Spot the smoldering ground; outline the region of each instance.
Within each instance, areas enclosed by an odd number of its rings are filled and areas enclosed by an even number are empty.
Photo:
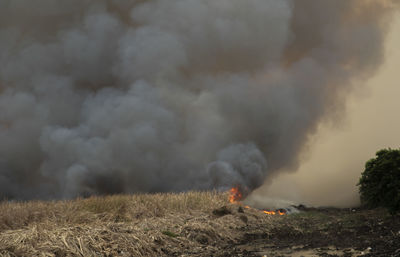
[[[346,95],[372,75],[383,61],[383,47],[392,12],[399,5],[392,1],[341,0],[329,2],[314,1],[274,0],[168,0],[97,1],[1,0],[0,8],[0,197],[21,199],[74,197],[83,194],[128,193],[198,189],[227,188],[233,185],[241,185],[251,190],[260,186],[269,175],[281,169],[296,167],[300,150],[322,119],[335,119],[341,112]]]

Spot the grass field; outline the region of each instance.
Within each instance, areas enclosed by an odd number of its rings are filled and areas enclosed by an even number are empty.
[[[228,195],[214,192],[190,192],[178,194],[147,194],[127,196],[121,195],[102,197],[94,197],[69,201],[43,202],[39,201],[25,202],[1,202],[0,207],[0,256],[159,256],[182,255],[192,256],[198,254],[218,252],[218,246],[237,242],[237,231],[246,225],[238,215],[225,215],[221,217],[213,215],[212,211],[228,204]],[[253,211],[262,218],[260,222],[264,224],[270,218]]]
[[[400,225],[399,216],[389,216],[385,210],[335,209],[320,208],[316,209],[304,208],[301,213],[282,216],[265,215],[261,210],[241,208],[239,204],[230,204],[226,193],[206,192],[190,192],[177,194],[162,194],[120,195],[63,201],[45,202],[40,201],[22,202],[0,202],[0,256],[264,256],[357,256],[362,253],[366,256],[396,256],[400,251]]]

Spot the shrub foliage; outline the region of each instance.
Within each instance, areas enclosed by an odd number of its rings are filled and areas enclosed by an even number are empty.
[[[400,211],[400,149],[396,150],[388,148],[390,149],[382,149],[376,153],[376,157],[366,162],[364,171],[362,174],[358,184],[362,204],[371,208],[380,207],[388,208],[391,213],[393,214]]]

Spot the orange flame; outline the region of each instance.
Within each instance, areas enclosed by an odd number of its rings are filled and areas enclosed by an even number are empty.
[[[266,214],[271,215],[276,215],[276,212],[274,211],[264,211],[266,210],[262,211]]]
[[[270,215],[277,215],[277,214],[282,216],[283,215],[287,214],[286,213],[280,210],[276,211],[269,211],[263,210],[264,213]]]
[[[231,203],[235,203],[241,200],[243,196],[239,189],[239,187],[234,187],[230,189],[229,202]]]
[[[238,186],[234,187],[232,187],[229,191],[229,202],[232,203],[242,205],[240,202],[240,201],[243,197],[243,195],[240,190],[240,187]],[[279,210],[275,211],[271,211],[263,210],[262,209],[263,213],[270,215],[285,215],[286,213],[287,212]],[[244,208],[249,209],[251,209],[251,207],[246,205]]]

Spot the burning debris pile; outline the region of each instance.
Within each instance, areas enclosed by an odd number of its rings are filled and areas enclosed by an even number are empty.
[[[237,184],[251,191],[262,185],[269,175],[281,169],[296,167],[299,152],[322,119],[338,113],[344,96],[376,71],[383,59],[383,45],[390,15],[398,5],[397,1],[369,0],[302,1],[288,0],[241,0],[219,1],[175,0],[120,1],[114,0],[18,0],[1,0],[0,8],[0,198],[17,199],[46,198],[70,198],[82,195],[219,189],[223,191]]]

